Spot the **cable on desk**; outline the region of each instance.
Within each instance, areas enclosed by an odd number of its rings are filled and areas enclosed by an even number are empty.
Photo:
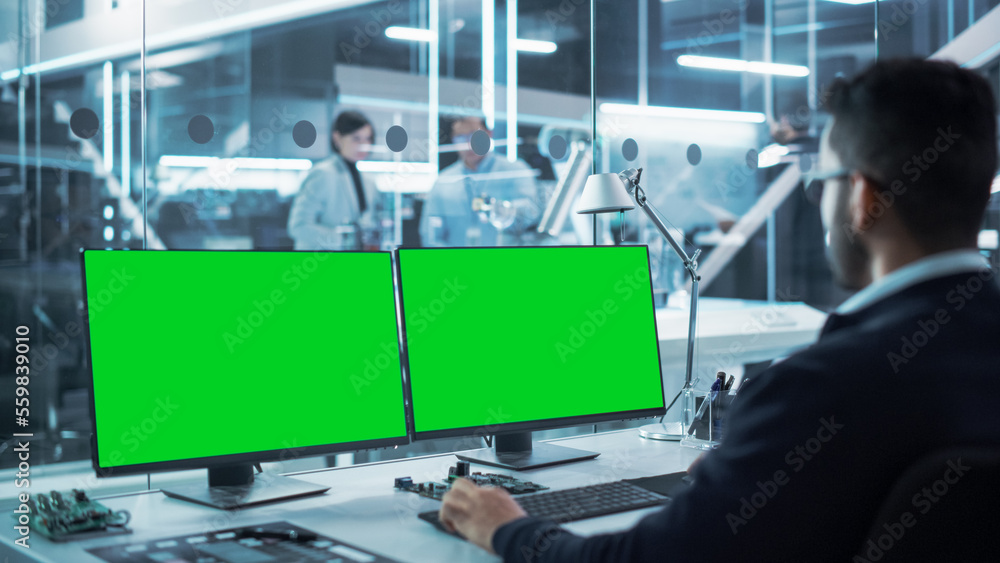
[[[662,423],[666,415],[666,412],[668,412],[670,408],[674,405],[683,392],[683,388],[682,390],[678,392],[670,403],[666,408],[664,415],[662,415],[659,422]]]

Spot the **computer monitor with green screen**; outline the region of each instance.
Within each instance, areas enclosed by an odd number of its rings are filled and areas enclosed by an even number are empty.
[[[648,253],[646,246],[524,247],[398,249],[397,254],[414,439],[466,436],[496,436],[494,447],[463,456],[484,464],[519,469],[549,465],[599,455],[541,443],[532,445],[529,433],[534,430],[656,416],[665,412]]]
[[[326,489],[291,479],[253,479],[252,463],[408,444],[390,252],[172,251],[121,251],[85,250],[82,254],[92,380],[93,462],[98,475],[105,476],[208,467],[210,485],[164,490],[167,495],[225,508],[320,492]]]

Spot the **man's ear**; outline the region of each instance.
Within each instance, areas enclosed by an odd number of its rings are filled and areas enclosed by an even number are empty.
[[[868,178],[858,172],[853,172],[848,179],[850,192],[849,199],[849,210],[851,218],[852,230],[856,233],[864,233],[870,230],[875,223],[885,214],[886,210],[883,205],[876,196],[879,187]]]

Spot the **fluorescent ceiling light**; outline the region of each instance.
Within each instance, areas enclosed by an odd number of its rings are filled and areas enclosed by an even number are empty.
[[[385,29],[385,35],[390,38],[402,40],[429,42],[437,39],[436,33],[430,30],[425,29],[397,26],[390,26]]]
[[[477,173],[473,175],[464,174],[458,175],[438,176],[437,181],[443,183],[454,183],[463,182],[467,178],[473,178],[478,181],[506,180],[520,178],[531,178],[539,176],[541,172],[533,167],[526,170],[515,170],[504,172],[499,172]]]
[[[121,134],[121,188],[122,194],[131,194],[131,176],[132,172],[131,157],[131,107],[131,84],[130,73],[127,71],[123,71],[120,76],[120,83]]]
[[[463,143],[453,143],[441,145],[439,147],[439,152],[453,152],[461,150],[470,150],[471,146],[471,142],[467,142]],[[491,148],[506,146],[511,144],[508,139],[495,139],[491,138]],[[519,145],[523,145],[524,139],[518,136],[514,144]]]
[[[761,123],[765,122],[765,114],[757,112],[750,112],[688,108],[656,106],[643,106],[615,103],[602,103],[599,108],[601,112],[628,115],[662,117],[680,119],[689,119]]]
[[[175,155],[162,155],[158,161],[160,165],[171,167],[207,167],[219,161],[218,157],[183,156]]]
[[[109,176],[112,173],[114,158],[113,148],[114,144],[113,127],[114,91],[113,68],[111,61],[106,61],[103,66],[103,144],[103,157],[104,169]]]
[[[256,158],[239,157],[232,159],[238,168],[249,169],[276,170],[297,170],[301,171],[308,170],[312,167],[312,161],[305,159]]]
[[[388,38],[403,40],[423,42],[429,42],[437,39],[436,33],[427,29],[397,26],[390,26],[385,29],[385,34]],[[546,54],[551,54],[557,50],[557,43],[550,41],[523,39],[515,39],[515,45],[517,50],[522,52]]]
[[[231,161],[237,169],[286,170],[309,170],[312,166],[312,162],[307,159],[252,158],[241,157],[229,159],[222,159],[215,157],[172,155],[162,155],[158,161],[160,165],[171,167],[206,168],[211,167]]]
[[[20,69],[14,69],[0,73],[0,81],[4,81],[4,82],[16,79],[20,76]]]
[[[680,55],[676,61],[682,66],[707,69],[756,73],[797,77],[804,77],[809,75],[809,69],[804,66],[732,59],[691,55]]]
[[[557,49],[557,43],[550,41],[522,39],[518,38],[515,42],[516,50],[523,52],[545,54],[549,54],[554,53]]]
[[[431,174],[437,172],[436,166],[426,162],[410,162],[376,161],[366,160],[357,162],[356,166],[359,172],[399,173],[414,174]]]
[[[505,32],[506,46],[506,111],[507,115],[506,126],[506,137],[515,139],[517,135],[518,113],[518,54],[516,48],[512,49],[510,47],[517,44],[518,26],[517,0],[506,0],[505,10],[506,14],[506,28]],[[517,145],[508,146],[506,157],[511,162],[517,162]]]
[[[482,69],[482,99],[481,106],[487,128],[492,131],[495,127],[495,117],[496,113],[495,102],[495,76],[496,72],[495,63],[495,0],[482,0],[482,24],[481,43],[482,55],[481,59]]]

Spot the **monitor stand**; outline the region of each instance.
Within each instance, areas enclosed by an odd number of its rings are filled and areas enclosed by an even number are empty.
[[[499,434],[494,437],[494,448],[485,448],[456,454],[460,460],[513,470],[526,470],[596,458],[600,453],[543,443],[532,443],[531,432],[521,432],[519,433]]]
[[[188,485],[161,490],[166,496],[225,510],[230,510],[255,505],[293,499],[305,496],[321,494],[330,489],[323,486],[278,475],[262,474],[256,480],[253,471],[253,467],[250,463],[209,468],[208,485]]]

